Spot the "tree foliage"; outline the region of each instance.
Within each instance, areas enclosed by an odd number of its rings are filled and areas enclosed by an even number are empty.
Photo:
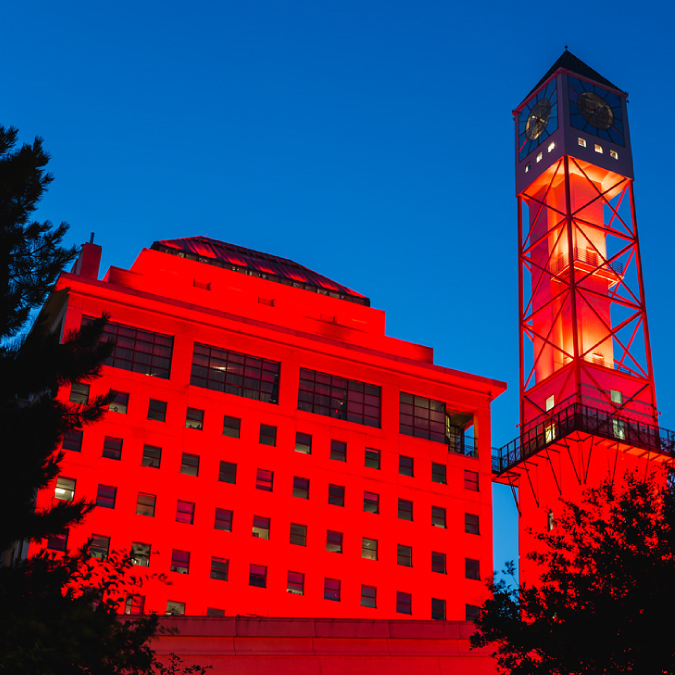
[[[565,502],[562,515],[551,532],[535,534],[542,545],[541,552],[529,554],[541,573],[538,584],[518,586],[502,578],[488,583],[493,596],[485,602],[471,642],[474,647],[492,646],[501,671],[513,675],[547,674],[554,675],[598,675],[626,673],[663,675],[675,672],[675,645],[668,617],[670,600],[675,601],[675,500],[672,488],[665,487],[663,478],[653,475],[643,478],[629,473],[622,488],[607,482],[596,488],[588,489],[581,504]],[[512,563],[505,572],[513,579]]]

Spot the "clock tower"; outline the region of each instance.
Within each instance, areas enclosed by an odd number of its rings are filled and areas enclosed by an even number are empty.
[[[517,489],[520,528],[521,580],[531,581],[534,571],[524,555],[536,548],[537,542],[528,531],[553,527],[561,506],[559,498],[576,500],[586,486],[597,485],[605,479],[621,481],[627,470],[646,471],[651,463],[671,462],[672,433],[659,429],[633,192],[633,167],[626,106],[627,94],[566,50],[514,111],[516,186],[518,205],[520,353],[520,436],[500,450],[494,462],[497,479]]]

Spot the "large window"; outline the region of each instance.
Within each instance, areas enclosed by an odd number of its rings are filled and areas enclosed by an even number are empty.
[[[444,402],[438,401],[406,393],[400,392],[400,403],[399,431],[403,434],[447,444],[450,450],[457,453],[475,456],[475,448],[465,446],[465,436],[464,431],[472,422],[472,415],[448,411]]]
[[[380,387],[328,374],[301,368],[297,409],[374,427],[380,428],[381,391]]]
[[[207,345],[195,343],[194,348],[191,377],[191,384],[201,387],[252,399],[273,403],[278,403],[280,363]]]

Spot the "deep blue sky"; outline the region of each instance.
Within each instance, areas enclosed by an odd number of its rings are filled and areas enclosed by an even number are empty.
[[[635,161],[637,205],[658,398],[664,425],[675,429],[675,407],[671,293],[667,272],[674,269],[675,233],[671,208],[674,160],[673,11],[671,3],[517,3],[437,1],[304,1],[80,2],[26,2],[5,4],[0,25],[0,62],[4,65],[0,123],[19,126],[23,140],[44,136],[56,178],[38,216],[70,223],[69,243],[82,244],[93,230],[103,249],[103,265],[130,266],[140,249],[158,239],[202,234],[293,259],[369,296],[374,306],[386,310],[389,335],[434,347],[436,363],[506,381],[510,390],[494,403],[493,445],[501,445],[516,436],[518,373],[516,215],[512,110],[558,57],[565,47],[630,94],[629,116]],[[509,490],[495,491],[496,567],[516,555],[514,510]]]

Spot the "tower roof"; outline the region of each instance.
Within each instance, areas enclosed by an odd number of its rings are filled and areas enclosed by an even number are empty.
[[[552,75],[559,69],[564,69],[586,78],[620,91],[623,91],[604,77],[566,49],[541,79],[532,89],[525,98],[527,98],[547,80]]]
[[[273,281],[360,304],[370,306],[370,299],[338,283],[291,260],[205,237],[198,236],[178,239],[155,241],[152,245],[152,249]]]

